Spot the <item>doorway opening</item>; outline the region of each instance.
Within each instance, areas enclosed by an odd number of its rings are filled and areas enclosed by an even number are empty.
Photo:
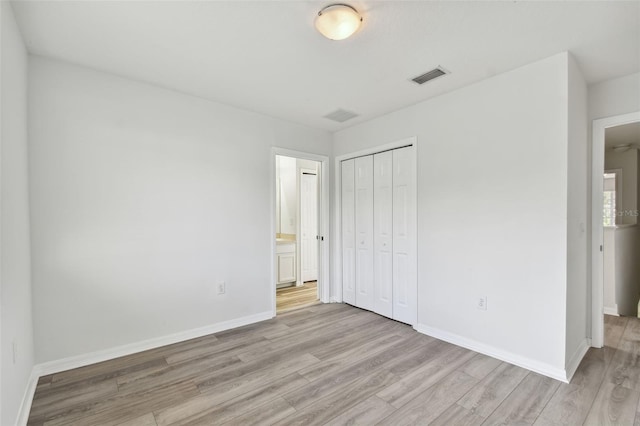
[[[638,309],[640,298],[640,263],[636,262],[640,254],[640,219],[639,215],[640,185],[640,112],[597,120],[593,121],[592,208],[592,347],[605,347],[615,350],[622,335],[623,325],[630,321],[638,321]]]
[[[274,289],[275,301],[275,315],[326,301],[328,294],[324,272],[324,257],[322,252],[326,245],[323,230],[326,225],[326,216],[323,212],[323,162],[321,158],[311,158],[306,154],[277,151],[274,157],[275,209],[275,249],[274,253],[275,283]]]

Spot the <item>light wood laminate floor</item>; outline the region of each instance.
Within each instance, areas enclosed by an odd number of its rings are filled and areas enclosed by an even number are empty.
[[[317,281],[312,281],[310,282],[306,282],[301,286],[282,287],[276,290],[276,302],[277,314],[319,303],[317,295]]]
[[[29,421],[30,425],[243,425],[328,425],[360,424],[403,425],[408,424],[459,425],[500,424],[573,425],[638,424],[638,401],[640,394],[640,320],[606,317],[606,348],[588,351],[571,384],[565,384],[480,354],[419,334],[407,326],[343,304],[317,305],[283,314],[272,320],[41,378],[36,391]]]

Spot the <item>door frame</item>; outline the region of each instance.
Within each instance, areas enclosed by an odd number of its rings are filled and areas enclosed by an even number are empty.
[[[272,146],[270,160],[270,172],[271,182],[269,186],[271,211],[270,212],[271,224],[269,237],[271,242],[271,301],[273,317],[276,317],[276,287],[277,280],[276,259],[276,197],[276,155],[285,156],[314,161],[320,163],[319,168],[320,179],[319,180],[320,188],[318,199],[318,232],[324,238],[320,242],[318,253],[318,295],[321,302],[330,303],[331,276],[329,268],[330,250],[329,195],[329,156],[310,153]],[[296,240],[296,245],[300,244]]]
[[[298,171],[297,176],[297,189],[298,187],[297,195],[298,199],[297,214],[300,219],[297,223],[296,229],[297,235],[302,235],[302,178],[304,174],[311,174],[316,176],[316,211],[319,211],[320,204],[318,203],[320,193],[319,195],[318,187],[320,183],[320,172],[318,171],[301,167]],[[299,273],[295,285],[300,286],[304,284],[303,274],[302,249],[302,244],[296,244],[297,256],[297,266]],[[320,235],[319,228],[319,224],[316,224],[317,230],[316,235]],[[319,244],[318,246],[318,256],[319,254]],[[319,223],[319,214],[317,220]],[[316,265],[318,268],[319,264]]]
[[[333,265],[335,265],[333,271],[334,293],[332,293],[331,301],[339,303],[343,302],[342,261],[342,252],[341,192],[342,185],[341,178],[341,162],[349,159],[378,153],[386,151],[409,146],[413,146],[413,158],[416,171],[415,180],[415,188],[416,210],[418,203],[417,194],[418,170],[417,166],[418,148],[417,137],[413,136],[389,143],[341,155],[335,157],[334,168],[334,195],[333,199],[334,205],[334,249]],[[416,222],[416,257],[417,255],[417,224]],[[418,295],[416,294],[416,303],[418,303]],[[416,271],[416,277],[418,277],[417,270]],[[418,263],[416,260],[416,269]]]
[[[604,299],[603,252],[600,248],[603,244],[603,182],[605,147],[605,130],[609,128],[631,123],[640,122],[640,111],[593,120],[592,127],[592,174],[591,178],[592,198],[591,213],[592,211],[591,232],[591,287],[592,291],[591,322],[591,347],[600,348],[604,345],[604,314],[603,307]]]

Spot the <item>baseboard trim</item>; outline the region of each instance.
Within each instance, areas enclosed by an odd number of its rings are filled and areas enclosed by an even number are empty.
[[[456,345],[472,350],[535,372],[563,382],[568,383],[569,381],[565,370],[518,355],[490,345],[433,327],[421,324],[417,324],[414,329],[419,332]]]
[[[572,378],[577,370],[581,362],[591,345],[590,339],[585,338],[580,344],[567,364],[566,370],[568,382],[570,382]]]
[[[614,307],[603,307],[603,313],[607,315],[618,316],[619,316],[617,305]]]
[[[52,374],[128,355],[163,346],[168,345],[230,329],[266,320],[273,318],[273,312],[269,311],[261,313],[221,322],[198,328],[120,346],[77,356],[70,357],[38,364],[34,368],[35,373],[39,376]]]
[[[85,354],[42,363],[34,365],[23,398],[16,422],[16,426],[26,426],[27,424],[33,399],[39,378],[42,376],[85,366],[163,346],[168,345],[250,324],[274,318],[273,312],[269,311],[243,317],[160,337]]]
[[[33,400],[39,377],[35,370],[33,367],[24,393],[18,413],[16,421],[16,425],[22,426],[26,426],[28,421],[29,416]]]

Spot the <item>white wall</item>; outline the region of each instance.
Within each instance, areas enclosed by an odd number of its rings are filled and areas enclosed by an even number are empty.
[[[418,138],[418,320],[420,329],[507,357],[531,368],[560,377],[565,369],[565,335],[567,278],[568,92],[567,83],[568,55],[563,53],[336,133],[334,139],[335,156],[413,136]],[[477,310],[475,303],[480,295],[488,298],[488,311]]]
[[[634,74],[590,85],[588,89],[589,115],[590,121],[595,119],[620,115],[632,112],[640,111],[640,72]]]
[[[271,312],[271,249],[273,244],[271,192],[271,145],[329,156],[332,149],[328,132],[319,131],[95,71],[33,56],[30,63],[31,175],[34,311],[37,361],[42,362],[117,346],[254,314]],[[226,294],[218,297],[213,289],[217,281],[226,280]]]
[[[636,225],[620,225],[609,227],[604,227],[603,239],[604,243],[604,296],[603,300],[605,313],[614,315],[637,316],[638,312],[638,301],[640,297],[640,262],[638,262],[638,254],[640,250],[640,228]]]
[[[615,227],[608,226],[603,228],[603,306],[605,314],[614,315],[619,315],[618,308],[616,302],[616,293],[615,289],[616,281],[615,276],[616,272],[615,263],[615,254],[616,250],[615,239]]]
[[[587,201],[587,174],[588,164],[587,117],[588,113],[587,86],[583,77],[572,56],[569,55],[567,78],[568,98],[568,170],[567,217],[567,290],[566,337],[566,365],[574,371],[588,346],[586,340],[588,325],[587,303],[589,290],[587,279],[587,267],[590,248],[587,244],[587,212],[589,208]]]
[[[620,180],[619,184],[621,188],[621,193],[617,194],[617,199],[616,212],[617,210],[616,224],[637,224],[637,217],[634,215],[638,208],[638,152],[635,150],[630,150],[623,152],[617,152],[610,149],[605,151],[605,170],[621,169],[622,173],[616,177]]]
[[[297,219],[297,180],[296,159],[291,157],[281,156],[277,156],[280,188],[280,233],[292,235],[296,235]]]
[[[619,314],[629,316],[638,316],[638,303],[640,296],[640,262],[638,262],[638,254],[640,251],[640,229],[637,225],[623,226],[616,228],[614,232],[615,236],[615,299]]]
[[[1,231],[0,298],[0,343],[1,411],[0,424],[5,425],[15,424],[34,361],[31,293],[29,216],[27,161],[27,54],[14,18],[10,3],[3,0],[0,4],[1,26],[1,81],[0,85],[1,103],[0,205]],[[13,344],[17,348],[15,364],[13,360]]]

